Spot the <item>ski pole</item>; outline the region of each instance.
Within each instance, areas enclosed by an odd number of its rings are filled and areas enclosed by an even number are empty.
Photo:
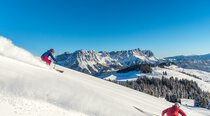
[[[55,63],[53,69],[55,69],[56,64]]]

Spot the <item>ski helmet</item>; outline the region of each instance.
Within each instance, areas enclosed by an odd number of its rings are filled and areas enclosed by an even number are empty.
[[[54,49],[52,48],[49,50],[53,53],[54,53]]]
[[[180,103],[176,102],[175,105],[180,108]]]

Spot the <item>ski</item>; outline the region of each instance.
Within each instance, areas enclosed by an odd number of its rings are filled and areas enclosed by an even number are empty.
[[[61,73],[65,72],[64,71],[56,69],[55,70]]]

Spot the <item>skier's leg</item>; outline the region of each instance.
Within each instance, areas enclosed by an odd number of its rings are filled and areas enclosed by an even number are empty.
[[[51,64],[51,60],[49,60],[46,62],[50,65]]]
[[[43,56],[42,59],[44,61],[49,65],[51,64],[51,62],[47,57]]]

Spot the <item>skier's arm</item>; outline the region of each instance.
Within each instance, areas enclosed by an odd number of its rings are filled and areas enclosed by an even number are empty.
[[[52,54],[53,53],[50,53],[50,56],[56,63],[57,61]]]
[[[166,110],[162,111],[162,116],[164,116],[165,113],[167,113],[168,109],[164,109]]]
[[[188,116],[183,112],[184,111],[180,109],[179,112],[182,116]]]

